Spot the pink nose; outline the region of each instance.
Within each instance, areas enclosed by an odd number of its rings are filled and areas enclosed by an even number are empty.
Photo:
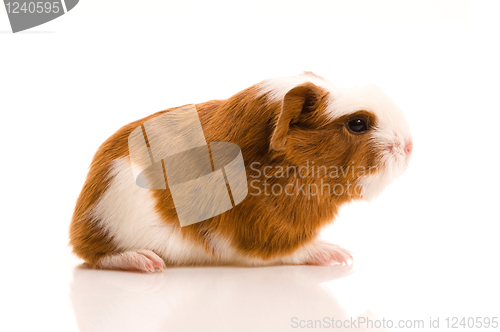
[[[408,155],[410,155],[413,149],[413,144],[410,140],[410,142],[406,143],[404,150],[404,152]]]

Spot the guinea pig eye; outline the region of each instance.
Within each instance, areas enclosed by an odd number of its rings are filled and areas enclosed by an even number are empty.
[[[350,130],[351,131],[355,133],[362,133],[368,130],[368,126],[367,122],[363,119],[359,118],[357,118],[347,122],[347,125]]]

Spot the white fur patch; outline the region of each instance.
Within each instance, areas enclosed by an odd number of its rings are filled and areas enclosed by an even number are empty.
[[[182,237],[179,227],[163,223],[155,209],[155,202],[149,190],[136,185],[128,158],[122,158],[114,161],[109,175],[112,178],[106,191],[90,213],[100,224],[111,235],[121,251],[147,249],[153,250],[166,260],[178,264],[201,264],[212,260],[212,256],[206,253],[202,245],[187,241]]]
[[[375,85],[365,85],[360,87],[342,88],[337,87],[332,83],[324,79],[306,73],[298,76],[272,79],[262,82],[259,88],[261,94],[267,94],[268,98],[275,101],[282,100],[288,91],[299,84],[310,82],[324,89],[329,92],[326,111],[332,120],[362,110],[370,112],[376,116],[377,126],[372,129],[372,142],[386,152],[382,157],[382,161],[378,168],[380,172],[367,177],[360,181],[363,197],[369,200],[377,196],[390,182],[403,173],[406,168],[408,160],[402,151],[406,143],[412,142],[410,129],[403,113],[388,95]]]

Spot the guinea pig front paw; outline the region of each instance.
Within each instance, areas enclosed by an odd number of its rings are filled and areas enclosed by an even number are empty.
[[[97,267],[105,269],[119,269],[131,271],[150,272],[155,273],[156,268],[163,272],[165,268],[165,264],[162,258],[157,255],[152,250],[126,251],[118,254],[108,255],[101,258],[97,264]]]
[[[343,264],[347,265],[354,260],[353,259],[351,252],[337,245],[330,243],[326,241],[317,241],[311,249],[309,258],[306,264],[315,265],[328,266],[336,264]]]

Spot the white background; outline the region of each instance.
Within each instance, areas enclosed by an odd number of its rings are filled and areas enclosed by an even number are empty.
[[[71,12],[49,23],[12,35],[4,7],[0,9],[1,210],[0,256],[2,309],[0,313],[0,331],[52,330],[57,331],[272,331],[293,330],[292,317],[302,320],[343,319],[362,317],[378,320],[423,320],[428,330],[430,317],[439,318],[441,330],[446,327],[446,317],[500,317],[498,177],[500,68],[498,3],[450,1],[222,1],[82,0]],[[76,268],[81,262],[69,252],[67,234],[71,214],[96,147],[122,125],[168,107],[227,97],[240,90],[269,77],[294,75],[309,69],[341,86],[374,82],[386,90],[405,112],[414,137],[414,151],[408,171],[373,202],[346,205],[334,225],[325,230],[323,237],[356,252],[354,267],[188,268],[171,268],[153,275]],[[398,330],[362,327],[358,330]]]

